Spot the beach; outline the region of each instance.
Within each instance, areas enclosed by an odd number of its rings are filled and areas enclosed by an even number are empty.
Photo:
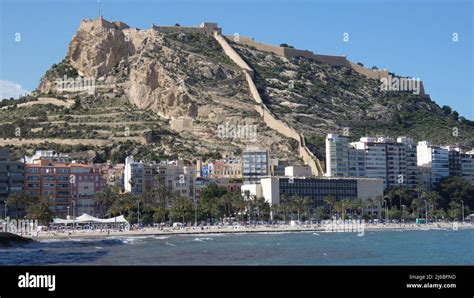
[[[303,224],[301,225],[263,225],[241,226],[217,226],[195,227],[171,227],[159,228],[147,227],[139,229],[121,231],[104,229],[102,230],[82,230],[50,231],[46,231],[27,235],[23,235],[37,240],[57,238],[62,239],[73,238],[96,237],[100,238],[122,236],[147,236],[180,235],[223,234],[252,233],[285,233],[308,232],[334,232],[334,230],[329,231],[328,226],[323,224]],[[392,230],[401,231],[405,230],[409,231],[416,230],[446,230],[469,229],[474,228],[473,223],[456,223],[440,222],[438,223],[423,224],[407,223],[398,223],[382,224],[364,223],[356,228],[354,232],[362,230],[367,231],[388,231]]]

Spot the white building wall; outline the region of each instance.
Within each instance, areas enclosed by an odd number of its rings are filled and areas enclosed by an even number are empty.
[[[311,168],[308,166],[288,166],[290,167],[285,167],[285,176],[292,177],[311,177]]]
[[[275,177],[272,177],[268,178],[262,178],[261,181],[262,194],[266,202],[267,202],[271,205],[280,203],[280,195],[279,182],[279,178]],[[311,171],[310,174],[311,176]]]
[[[382,197],[383,195],[384,188],[384,184],[382,179],[358,179],[357,182],[357,190],[358,198],[363,199]]]
[[[262,190],[262,185],[260,184],[243,184],[241,187],[241,192],[243,196],[247,190],[251,193],[249,194],[258,197],[256,198],[263,197]]]

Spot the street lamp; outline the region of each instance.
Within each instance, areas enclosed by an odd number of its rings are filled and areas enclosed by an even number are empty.
[[[462,206],[462,222],[464,225],[464,202],[465,201],[461,200]]]
[[[385,215],[387,223],[389,221],[388,208],[388,200],[386,199],[384,199],[385,205],[386,214]]]
[[[407,206],[405,205],[401,205],[401,219],[403,218],[404,212],[404,208]]]
[[[76,202],[73,198],[72,204],[73,202],[73,229],[75,232],[75,208]]]
[[[140,204],[139,200],[137,200],[137,204],[138,208],[137,215],[138,229],[140,226],[140,208],[139,210],[140,205],[139,202]]]
[[[194,198],[195,204],[195,227],[197,227],[197,199],[196,197]]]
[[[424,199],[425,203],[425,220],[426,222],[424,223],[428,224],[428,202],[425,200]]]

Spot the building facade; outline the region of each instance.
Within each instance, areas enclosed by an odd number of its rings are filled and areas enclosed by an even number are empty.
[[[348,138],[334,134],[329,134],[326,138],[326,160],[327,172],[326,176],[333,177],[362,177],[380,179],[384,180],[384,188],[403,187],[414,191],[418,183],[418,175],[416,146],[411,139],[404,137],[400,137],[396,140],[389,138],[361,137],[359,142],[348,143]]]
[[[443,178],[450,176],[450,165],[449,158],[450,154],[448,148],[443,148],[439,146],[434,146],[427,141],[423,141],[418,143],[417,150],[417,164],[423,174],[422,175],[423,184],[426,189],[430,189]]]
[[[194,199],[195,193],[196,169],[192,166],[184,166],[183,160],[174,161],[170,162],[166,161],[158,163],[140,162],[135,161],[132,156],[126,158],[124,173],[124,185],[125,191],[135,194],[141,194],[164,184],[169,189],[174,192],[192,199]]]
[[[242,185],[242,191],[249,190],[251,194],[264,197],[265,200],[271,204],[279,204],[283,195],[290,199],[293,197],[310,197],[313,201],[313,208],[320,206],[324,206],[324,198],[329,196],[333,197],[337,200],[350,199],[358,199],[379,198],[383,196],[383,181],[380,179],[340,177],[321,177],[317,178],[297,177],[267,177],[261,179],[261,184]]]
[[[269,175],[269,156],[267,150],[255,149],[249,149],[244,151],[242,156],[243,164],[243,172],[242,170],[243,175],[244,183],[251,183],[255,182],[259,183],[261,178]]]
[[[10,159],[10,152],[6,149],[0,149],[0,211],[1,217],[11,216],[12,217],[16,217],[16,212],[13,208],[9,208],[6,206],[6,202],[11,195],[15,193],[20,193],[24,191],[24,163],[16,161]]]
[[[94,198],[95,194],[102,191],[106,187],[106,182],[98,166],[83,164],[53,162],[43,159],[33,161],[33,163],[25,163],[25,183],[24,185],[26,194],[33,197],[42,197],[48,199],[50,205],[50,209],[54,217],[62,217],[78,215],[84,213],[95,214],[95,209]]]

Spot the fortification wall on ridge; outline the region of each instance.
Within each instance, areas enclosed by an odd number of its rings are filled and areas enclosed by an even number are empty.
[[[164,34],[177,33],[202,33],[211,36],[213,36],[214,29],[207,27],[193,27],[173,26],[157,26],[153,25],[152,29]]]
[[[236,37],[232,36],[227,36],[225,37],[237,43],[243,44],[254,47],[258,50],[275,54],[283,57],[290,58],[302,57],[315,60],[319,62],[324,63],[335,66],[343,66],[350,67],[350,63],[344,56],[324,55],[316,54],[311,51],[271,45],[269,45],[257,42],[251,37],[241,36]]]
[[[236,37],[227,35],[226,38],[234,41],[234,42],[246,45],[251,46],[261,51],[275,54],[282,57],[291,58],[303,57],[308,59],[312,59],[319,62],[334,66],[344,66],[350,68],[359,73],[369,78],[377,80],[389,77],[389,71],[385,69],[381,70],[376,70],[368,69],[350,61],[344,56],[326,55],[316,54],[311,51],[271,45],[256,42],[252,37],[244,36],[240,36]],[[420,95],[425,95],[423,82],[420,82]]]
[[[253,71],[230,45],[227,41],[227,39],[222,36],[216,31],[213,35],[218,42],[222,47],[224,51],[236,64],[240,66],[245,74],[247,82],[249,86],[250,92],[253,98],[258,104],[254,109],[262,116],[263,120],[267,126],[277,131],[286,137],[294,139],[298,142],[299,148],[299,155],[307,165],[311,167],[312,173],[316,176],[323,176],[323,171],[320,162],[309,150],[306,146],[304,140],[304,136],[300,134],[295,130],[282,121],[276,118],[268,109],[264,104],[258,92],[258,90],[253,80]]]
[[[280,56],[284,56],[284,48],[282,47],[265,44],[254,41],[254,39],[250,37],[242,36],[235,37],[233,36],[224,36],[228,39],[233,41],[237,43],[244,44],[255,48],[258,50],[266,52],[273,53]]]

